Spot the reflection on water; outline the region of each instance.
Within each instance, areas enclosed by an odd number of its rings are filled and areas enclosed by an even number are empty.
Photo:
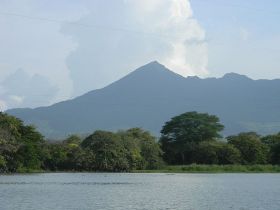
[[[127,209],[136,210],[145,209],[149,210],[158,209],[194,210],[223,209],[250,209],[254,210],[261,209],[279,210],[280,202],[280,174],[128,174],[86,173],[61,173],[51,174],[14,175],[6,176],[0,176],[0,209],[7,210],[11,209],[34,210],[84,210],[110,210]]]

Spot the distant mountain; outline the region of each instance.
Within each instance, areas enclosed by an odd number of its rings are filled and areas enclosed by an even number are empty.
[[[43,134],[48,137],[62,137],[72,133],[90,133],[97,129],[112,130],[124,129],[134,127],[141,127],[150,131],[158,135],[163,124],[174,116],[189,111],[207,112],[219,116],[225,127],[224,135],[234,134],[243,131],[256,131],[262,134],[272,133],[280,131],[280,80],[253,80],[245,76],[233,73],[227,74],[221,78],[213,78],[201,79],[197,77],[189,77],[185,78],[169,70],[155,61],[136,70],[123,78],[104,88],[92,91],[74,99],[58,103],[48,107],[42,107],[34,109],[15,109],[9,110],[6,112],[22,119],[27,123],[36,125]]]

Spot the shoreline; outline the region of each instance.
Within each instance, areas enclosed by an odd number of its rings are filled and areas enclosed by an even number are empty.
[[[280,165],[204,165],[193,164],[189,165],[182,165],[176,166],[168,165],[170,166],[165,166],[159,169],[143,170],[121,171],[114,171],[116,172],[108,171],[55,171],[33,170],[24,170],[20,172],[12,173],[0,173],[0,175],[15,175],[30,174],[65,173],[113,173],[111,174],[118,173],[136,173],[134,174],[141,173],[163,173],[161,174],[168,173],[179,174],[186,173],[193,174],[191,173],[204,174],[210,174],[233,173],[245,173],[243,174],[250,173],[248,174],[257,173],[273,173],[275,174],[280,173]]]
[[[280,166],[278,165],[206,165],[190,164],[192,165],[172,166],[168,166],[161,168],[163,169],[147,170],[135,170],[136,173],[280,173]]]

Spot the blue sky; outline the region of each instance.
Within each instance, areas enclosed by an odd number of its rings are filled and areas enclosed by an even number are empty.
[[[280,70],[279,66],[280,62],[280,25],[279,21],[280,17],[280,1],[274,0],[268,0],[264,1],[258,0],[249,0],[245,1],[239,0],[232,1],[218,0],[190,0],[195,17],[205,31],[208,40],[209,60],[208,68],[211,76],[220,76],[227,72],[235,72],[248,75],[253,78],[280,78]]]
[[[252,78],[257,79],[264,78],[269,79],[280,78],[279,60],[280,56],[280,1],[272,0],[263,1],[259,0],[234,1],[218,0],[111,0],[104,1],[98,0],[62,0],[58,1],[40,0],[0,0],[0,106],[0,110],[16,107],[35,107],[49,104],[74,97],[94,89],[103,87],[124,76],[138,67],[154,60],[159,61],[175,72],[185,76],[220,77],[229,72],[234,72],[247,75]]]

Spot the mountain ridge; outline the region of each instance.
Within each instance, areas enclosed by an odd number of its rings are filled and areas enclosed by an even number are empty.
[[[229,135],[237,132],[255,130],[264,133],[275,132],[280,130],[280,118],[279,114],[280,100],[276,99],[280,92],[280,80],[254,80],[244,75],[240,75],[235,73],[230,73],[220,78],[214,78],[184,77],[171,71],[159,63],[154,61],[137,69],[119,80],[103,88],[91,91],[73,99],[57,103],[50,106],[40,107],[33,109],[11,109],[6,112],[20,118],[26,123],[35,124],[43,134],[49,137],[61,137],[73,133],[89,133],[97,129],[113,130],[130,128],[131,127],[141,127],[150,131],[158,135],[162,125],[172,117],[183,112],[192,111],[207,112],[219,116],[226,127],[224,134]]]

